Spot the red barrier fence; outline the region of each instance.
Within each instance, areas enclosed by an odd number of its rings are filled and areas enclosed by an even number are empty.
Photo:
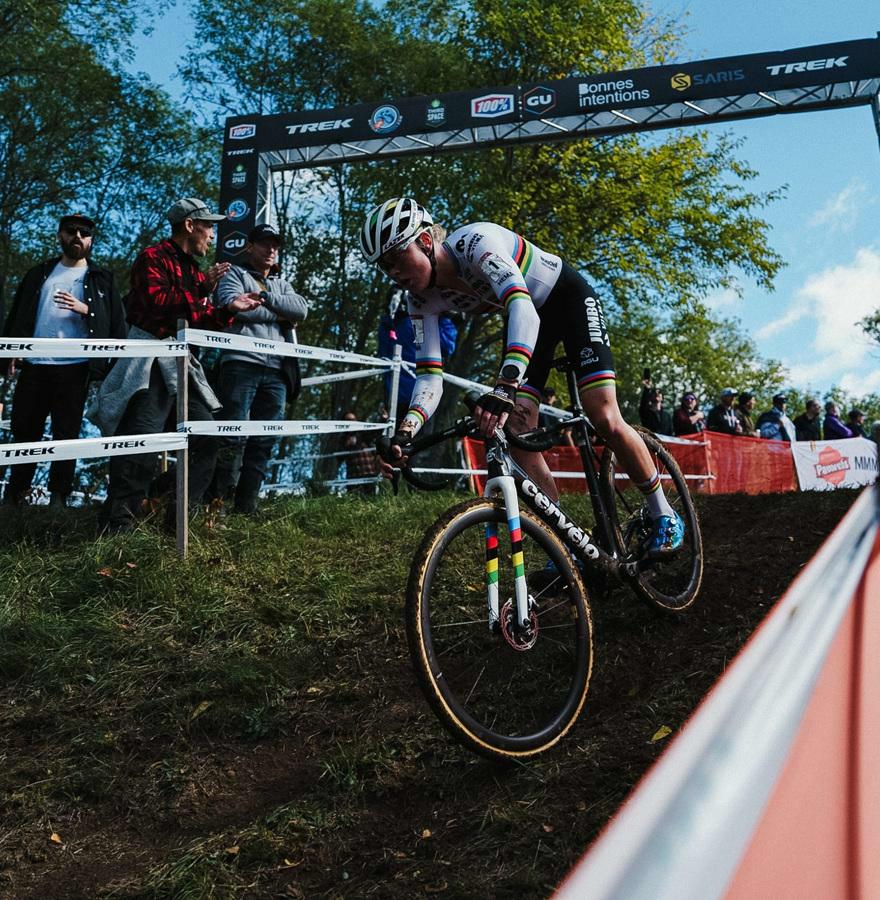
[[[739,493],[754,494],[798,491],[796,471],[788,443],[709,432],[687,438],[675,438],[665,442],[666,449],[672,454],[684,474],[692,491],[704,493]],[[575,447],[555,447],[543,454],[552,472],[582,472],[579,451]],[[481,441],[464,438],[465,461],[470,469],[485,469],[484,445]],[[562,493],[585,493],[586,485],[584,478],[557,478],[559,488]],[[485,480],[482,476],[473,476],[475,493],[482,493]]]

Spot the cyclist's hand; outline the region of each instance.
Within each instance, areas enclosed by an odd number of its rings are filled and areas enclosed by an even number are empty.
[[[515,404],[516,388],[513,384],[498,383],[492,392],[483,395],[478,401],[474,409],[473,416],[481,434],[487,437],[492,436],[498,427],[503,428]]]
[[[395,470],[407,465],[408,459],[402,448],[412,441],[412,433],[405,430],[399,430],[394,436],[384,451],[380,449],[379,458],[380,475],[387,479],[392,479]]]

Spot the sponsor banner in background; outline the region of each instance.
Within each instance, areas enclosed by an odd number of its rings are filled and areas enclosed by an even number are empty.
[[[829,441],[812,442],[800,441],[791,445],[801,490],[830,490],[838,488],[857,488],[872,484],[877,480],[878,468],[878,445],[862,437]]]

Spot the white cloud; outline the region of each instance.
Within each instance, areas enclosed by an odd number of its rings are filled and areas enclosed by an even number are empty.
[[[755,336],[760,340],[766,339],[783,331],[809,314],[808,310],[800,307],[796,304],[794,305],[781,317],[768,323],[757,330]]]
[[[800,386],[838,384],[848,392],[858,396],[880,390],[880,350],[856,323],[880,307],[880,250],[864,246],[857,251],[851,264],[835,266],[810,276],[796,293],[794,302],[784,316],[759,330],[756,335],[761,339],[776,334],[795,321],[805,318],[815,321],[815,333],[808,345],[809,361],[805,362],[803,353],[794,361],[786,361],[792,383]]]
[[[708,308],[716,312],[727,314],[735,311],[743,306],[742,298],[739,292],[731,288],[727,288],[708,295],[705,299],[705,303]]]
[[[824,206],[813,214],[809,221],[810,225],[816,227],[825,227],[833,230],[846,231],[851,230],[854,225],[859,213],[859,201],[866,191],[864,180],[856,178],[852,181],[837,194],[829,199]]]

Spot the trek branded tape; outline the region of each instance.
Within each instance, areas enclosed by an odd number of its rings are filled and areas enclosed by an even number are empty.
[[[63,460],[95,458],[143,453],[154,453],[184,449],[188,445],[187,436],[176,433],[158,433],[156,434],[130,435],[110,437],[4,444],[0,444],[0,465],[12,465],[22,463],[36,463]]]

